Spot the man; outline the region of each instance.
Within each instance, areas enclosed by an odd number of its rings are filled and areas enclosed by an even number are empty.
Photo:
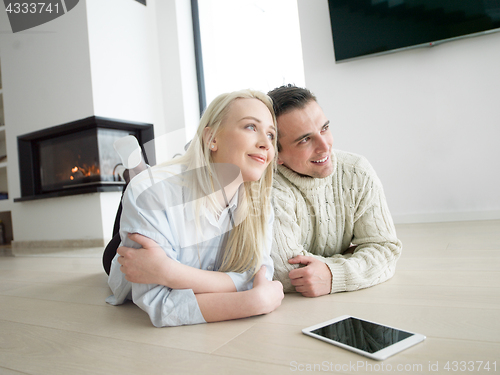
[[[280,87],[267,93],[273,100],[278,126],[278,170],[275,175],[273,187],[273,204],[275,211],[272,256],[275,267],[275,279],[281,281],[286,292],[296,290],[309,298],[342,291],[351,291],[372,286],[385,281],[393,276],[402,246],[397,237],[380,181],[368,161],[360,156],[332,149],[333,139],[327,119],[313,94],[309,90],[290,85]]]
[[[357,155],[332,149],[333,139],[328,120],[311,91],[287,84],[268,93],[273,100],[278,126],[278,170],[275,175],[273,187],[273,205],[275,210],[272,255],[275,269],[274,278],[282,282],[285,292],[297,291],[307,297],[314,297],[344,291],[351,291],[372,286],[385,281],[394,275],[396,262],[400,255],[402,246],[397,237],[380,181],[366,159]],[[149,255],[156,244],[147,238],[134,234],[130,238],[142,245],[144,249],[136,250],[122,247],[117,250],[122,256],[119,261],[128,280],[139,283],[157,283],[159,258]],[[163,256],[161,251],[155,255]]]

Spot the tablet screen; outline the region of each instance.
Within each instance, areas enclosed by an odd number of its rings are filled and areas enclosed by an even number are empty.
[[[369,353],[374,353],[413,335],[411,333],[350,317],[332,324],[310,331],[313,333]]]

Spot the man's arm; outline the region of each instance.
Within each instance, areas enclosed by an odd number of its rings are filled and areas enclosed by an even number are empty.
[[[192,289],[195,294],[202,293],[225,292],[236,292],[236,288],[230,276],[226,273],[209,271],[199,269],[182,264],[168,257],[163,249],[154,241],[137,233],[127,235],[128,238],[141,246],[141,248],[119,247],[117,252],[120,256],[117,261],[121,264],[120,269],[128,281],[141,284],[156,284],[168,287],[172,289]]]
[[[229,272],[215,272],[191,267],[180,263],[168,257],[163,249],[153,240],[137,233],[127,235],[127,241],[133,241],[134,247],[120,246],[117,251],[120,256],[117,260],[121,265],[120,270],[125,275],[125,279],[131,282],[143,284],[156,284],[165,286],[175,289],[192,289],[195,294],[204,293],[244,291],[252,288],[253,271],[249,270],[243,273]],[[274,219],[274,214],[272,211],[268,219],[268,229],[262,247],[262,265],[266,267],[265,277],[271,281],[273,277],[274,268],[270,253],[272,242],[272,230]]]
[[[356,244],[348,249],[341,255],[330,257],[325,257],[313,254],[304,250],[301,254],[289,260],[289,264],[300,264],[304,266],[290,271],[289,276],[292,284],[298,292],[308,297],[314,297],[330,293],[355,290],[365,288],[382,283],[394,275],[397,260],[401,254],[402,244],[397,238],[388,209],[384,209],[385,199],[379,198],[354,224],[354,228],[352,242]]]
[[[334,276],[332,283],[332,293],[343,291],[350,291],[370,287],[381,283],[391,278],[395,274],[396,263],[400,256],[402,248],[402,243],[397,237],[391,215],[382,189],[380,187],[368,208],[354,221],[352,243],[357,245],[353,254],[326,261]],[[337,274],[337,283],[334,279]]]
[[[229,320],[270,313],[279,306],[284,296],[282,284],[278,281],[272,281],[272,263],[268,253],[264,257],[264,266],[258,271],[253,280],[253,288],[238,292],[232,279],[228,274],[222,272],[206,271],[184,265],[166,256],[165,252],[155,241],[138,234],[132,234],[127,237],[143,247],[139,249],[122,247],[118,251],[118,262],[122,265],[120,271],[131,270],[133,275],[132,279],[143,283],[133,283],[133,300],[139,307],[148,313],[153,324],[157,327]],[[168,283],[176,288],[164,286]]]
[[[392,277],[395,271],[395,265],[401,251],[402,244],[397,238],[380,182],[373,171],[373,178],[358,185],[367,188],[368,193],[359,192],[350,214],[351,218],[339,218],[343,220],[350,220],[353,224],[351,246],[341,254],[325,257],[308,252],[301,244],[301,230],[297,216],[309,214],[300,211],[301,207],[296,205],[297,199],[285,190],[275,190],[275,201],[276,217],[274,229],[274,238],[272,255],[275,267],[275,278],[283,283],[285,291],[297,291],[309,297],[338,292],[356,290],[378,284]],[[339,220],[336,216],[328,219]],[[339,237],[345,233],[337,233]],[[304,267],[297,268],[298,264]],[[361,178],[365,177],[360,173]]]

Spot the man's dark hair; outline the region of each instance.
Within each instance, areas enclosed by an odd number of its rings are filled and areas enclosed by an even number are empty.
[[[276,118],[283,114],[296,109],[303,109],[311,100],[317,101],[315,96],[312,92],[305,88],[298,87],[292,84],[288,84],[274,89],[268,92],[268,96],[273,100],[273,107]],[[277,151],[281,152],[281,146],[279,138],[279,132],[278,130]]]
[[[298,87],[292,84],[288,84],[269,91],[268,94],[272,100],[276,118],[285,113],[295,109],[302,109],[312,100],[317,101],[316,98],[312,92],[305,88]]]

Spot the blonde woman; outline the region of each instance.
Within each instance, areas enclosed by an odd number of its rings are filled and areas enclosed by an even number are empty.
[[[270,192],[275,164],[276,124],[271,101],[265,94],[250,89],[218,96],[209,106],[202,117],[197,134],[184,156],[143,172],[131,181],[124,195],[120,231],[123,246],[138,249],[119,251],[112,262],[108,282],[114,294],[105,301],[117,305],[131,299],[150,316],[153,325],[160,327],[228,320],[269,313],[280,305],[283,295],[281,282],[272,281],[273,265],[270,255],[272,238],[273,212],[270,205]],[[141,256],[141,252],[148,252],[147,256]],[[135,272],[128,272],[129,266]]]

